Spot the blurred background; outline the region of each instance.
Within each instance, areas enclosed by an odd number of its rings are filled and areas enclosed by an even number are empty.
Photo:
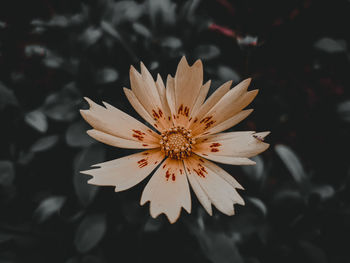
[[[298,0],[283,1],[237,0],[194,0],[182,1],[160,0],[133,1],[95,0],[2,0],[0,7],[0,262],[61,262],[68,263],[149,262],[268,263],[275,262],[350,263],[350,197],[349,149],[350,143],[349,48],[350,2],[345,0],[333,1]],[[90,127],[83,122],[77,110],[88,107],[81,97],[88,96],[99,103],[103,100],[139,118],[124,96],[122,88],[130,86],[128,74],[130,65],[138,66],[142,60],[154,76],[159,72],[164,79],[168,73],[174,74],[181,55],[185,55],[191,64],[197,59],[203,59],[206,80],[212,79],[211,93],[222,83],[231,79],[236,83],[248,77],[253,77],[251,88],[261,89],[252,106],[255,110],[252,115],[232,130],[273,131],[267,140],[271,145],[267,151],[254,158],[258,165],[249,167],[223,166],[247,189],[241,192],[247,206],[236,206],[236,216],[228,217],[215,210],[213,217],[207,215],[192,192],[192,215],[183,212],[177,224],[170,225],[163,215],[156,219],[149,217],[148,205],[141,207],[138,202],[147,180],[128,191],[115,193],[113,187],[95,187],[87,184],[88,176],[77,173],[93,164],[123,156],[134,151],[114,148],[93,141],[84,132]]]

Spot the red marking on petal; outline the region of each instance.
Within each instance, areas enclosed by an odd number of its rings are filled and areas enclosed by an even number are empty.
[[[202,155],[207,156],[209,156],[207,154],[203,153],[202,154]]]
[[[159,161],[155,161],[154,164],[157,164],[158,162]]]
[[[194,121],[195,124],[198,120],[198,118],[195,118]]]
[[[183,104],[181,104],[178,110],[178,114],[183,114]]]
[[[143,140],[144,137],[137,134],[133,134],[132,136],[140,141],[144,141]]]
[[[189,120],[190,122],[192,119],[192,117],[190,117]]]
[[[187,118],[189,115],[189,108],[186,106],[184,110],[184,114]]]
[[[206,123],[205,128],[204,127],[205,131],[207,129],[215,123],[215,121],[211,120],[210,122]]]
[[[176,177],[175,179],[175,174],[173,172],[172,177],[172,181],[175,181]]]
[[[173,115],[173,119],[176,119],[176,115],[174,113]]]
[[[141,145],[147,147],[149,145],[147,144],[143,144]]]
[[[188,172],[191,173],[190,169],[187,167]]]
[[[204,164],[204,160],[200,158],[199,157],[199,161],[203,162]]]
[[[144,155],[149,155],[149,152],[143,152],[145,153],[141,153]]]
[[[138,164],[139,168],[146,167],[144,166],[148,165],[147,159],[142,159],[137,162],[139,165]]]
[[[163,166],[163,170],[166,166],[166,165],[165,163]]]
[[[220,150],[216,148],[212,148],[211,151],[212,152],[218,152]]]
[[[209,116],[207,117],[206,117],[199,122],[201,123],[207,123],[212,117],[213,116]]]
[[[157,124],[154,124],[155,127],[158,128]]]
[[[219,143],[213,143],[209,146],[212,148],[213,147],[218,147],[222,145]]]
[[[158,109],[159,116],[162,117],[163,115],[163,113],[161,109]]]
[[[181,168],[180,170],[180,174],[184,173],[183,172]]]
[[[152,110],[152,115],[156,120],[160,118],[159,114],[154,110]]]
[[[169,122],[171,119],[170,115],[168,118]]]

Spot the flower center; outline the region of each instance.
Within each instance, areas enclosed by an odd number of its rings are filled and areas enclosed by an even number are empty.
[[[195,139],[192,138],[191,131],[179,126],[176,127],[173,127],[166,131],[161,133],[162,138],[160,141],[161,149],[165,154],[167,156],[174,159],[184,159],[191,155],[193,145],[195,144]]]

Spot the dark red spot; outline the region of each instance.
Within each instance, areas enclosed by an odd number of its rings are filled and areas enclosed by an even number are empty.
[[[264,138],[260,137],[256,135],[253,135],[254,138],[262,142],[264,141]]]
[[[212,126],[213,123],[214,125],[215,121],[211,120],[213,121],[211,121],[207,123],[206,124],[204,129],[208,129],[211,125]]]
[[[207,154],[203,153],[202,154],[202,155],[207,156],[209,156]]]
[[[176,115],[174,114],[173,113],[173,118],[176,119]]]
[[[207,116],[209,117],[206,117],[199,122],[202,123],[204,123],[202,122],[206,123],[213,117],[211,116]]]
[[[212,152],[218,152],[220,150],[216,148],[212,148],[211,151]]]
[[[159,161],[155,161],[154,164],[157,164],[158,162]]]
[[[163,170],[166,166],[166,165],[165,163],[163,166]]]
[[[159,116],[162,117],[163,115],[163,113],[161,109],[158,109]]]
[[[208,138],[206,138],[201,141],[204,142],[208,140]]]
[[[190,117],[189,120],[190,122],[192,119],[192,117]]]
[[[191,173],[189,168],[187,167],[188,172]]]
[[[138,164],[139,168],[145,167],[148,163],[146,159],[142,159],[137,162],[139,165]]]
[[[194,121],[195,124],[198,120],[198,118],[195,118]]]
[[[172,177],[172,181],[175,181],[176,177],[175,179],[175,174],[173,172]]]
[[[189,108],[186,106],[184,110],[184,114],[187,118],[189,115]]]
[[[169,122],[171,119],[170,115],[168,118]]]
[[[170,175],[169,168],[166,172],[166,175],[165,176],[167,180],[169,179]]]
[[[158,128],[157,124],[154,124],[155,127]]]
[[[142,144],[142,146],[146,146],[145,147],[149,145],[147,144]]]
[[[145,152],[141,154],[145,155],[148,155],[150,153],[148,152]]]
[[[181,104],[178,110],[178,114],[183,114],[183,104]]]
[[[148,132],[152,133],[153,131],[150,129],[148,129]]]
[[[155,120],[159,119],[160,116],[158,114],[155,110],[152,110],[152,113],[154,114],[152,114]]]
[[[209,146],[212,148],[213,147],[218,147],[222,145],[219,143],[213,143]]]
[[[144,141],[143,140],[144,137],[140,135],[136,134],[131,135],[135,138],[136,138],[140,141]]]
[[[200,158],[199,157],[199,161],[203,162],[204,164],[204,160]]]
[[[181,168],[180,170],[180,174],[184,173],[183,172]]]

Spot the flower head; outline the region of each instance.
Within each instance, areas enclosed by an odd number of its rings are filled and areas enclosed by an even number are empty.
[[[142,181],[155,169],[155,172],[147,184],[142,194],[141,206],[150,200],[150,213],[154,218],[163,212],[172,224],[179,218],[182,206],[189,214],[191,209],[190,185],[206,211],[212,216],[212,204],[226,215],[234,215],[234,204],[244,205],[244,201],[235,189],[244,189],[232,176],[211,161],[234,165],[251,165],[256,163],[248,158],[265,151],[270,145],[262,141],[270,132],[257,133],[253,131],[220,133],[243,120],[251,113],[253,109],[243,110],[257,96],[258,90],[247,91],[251,79],[246,79],[230,90],[232,81],[228,81],[221,86],[205,101],[210,85],[210,80],[203,85],[203,72],[202,63],[199,59],[190,67],[184,56],[178,65],[175,77],[167,76],[166,86],[158,73],[156,82],[142,62],[140,73],[131,66],[130,73],[131,90],[124,88],[127,98],[138,114],[154,128],[148,127],[134,118],[105,102],[103,107],[86,98],[90,106],[89,110],[81,110],[82,117],[94,128],[86,132],[97,141],[116,147],[146,150],[122,158],[92,165],[99,168],[81,172],[93,176],[88,182],[95,185],[114,185],[116,192],[128,189]]]

